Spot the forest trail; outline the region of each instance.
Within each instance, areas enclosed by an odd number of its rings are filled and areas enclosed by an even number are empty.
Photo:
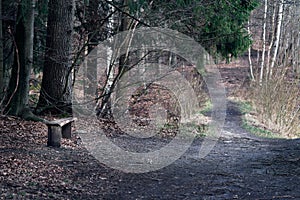
[[[47,133],[45,125],[38,123],[25,122],[15,118],[0,117],[0,199],[167,199],[221,199],[300,199],[300,139],[291,140],[283,139],[269,139],[259,138],[250,134],[241,127],[241,113],[235,103],[228,99],[227,115],[222,135],[213,149],[206,157],[199,159],[198,154],[202,139],[197,138],[186,153],[171,165],[156,171],[139,174],[126,173],[106,167],[90,155],[83,145],[79,143],[76,133],[71,140],[64,140],[62,148],[58,149],[46,147]],[[229,69],[228,74],[235,76]],[[228,77],[223,72],[222,77]]]
[[[115,179],[108,184],[114,188],[111,192],[104,195],[104,199],[213,199],[300,199],[300,140],[272,139],[259,138],[250,134],[241,127],[242,119],[242,115],[235,102],[228,100],[227,115],[224,127],[222,134],[213,150],[207,156],[202,159],[198,159],[198,153],[202,140],[198,139],[194,142],[190,149],[178,160],[174,163],[160,170],[143,174],[133,174],[119,173]]]
[[[242,115],[237,104],[229,99],[228,100],[226,115],[226,119],[222,133],[216,145],[213,149],[206,157],[199,159],[198,154],[202,140],[198,138],[184,155],[178,160],[172,164],[160,170],[143,174],[132,174],[120,173],[108,183],[108,187],[112,187],[111,192],[105,194],[103,199],[216,199],[300,199],[300,139],[291,140],[283,139],[269,139],[256,137],[242,128]],[[240,74],[247,73],[247,68],[235,68],[220,68],[223,79],[228,79],[223,81],[228,93],[230,93],[239,86],[243,84],[243,79]]]
[[[116,189],[105,195],[105,199],[221,199],[300,199],[300,140],[267,139],[257,138],[249,134],[240,127],[240,114],[233,103],[229,102],[228,111],[223,133],[213,150],[203,159],[198,158],[198,149],[201,144],[201,140],[195,141],[190,149],[181,158],[171,165],[163,169],[157,171],[144,174],[128,174],[120,173],[115,181],[110,182]]]

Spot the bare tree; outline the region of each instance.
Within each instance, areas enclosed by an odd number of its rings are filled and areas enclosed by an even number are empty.
[[[273,69],[276,61],[279,47],[280,43],[281,31],[282,22],[284,9],[284,0],[280,0],[279,3],[277,24],[276,31],[275,41],[274,44],[274,53],[271,61],[270,70],[270,77],[271,77],[273,73]]]
[[[271,20],[271,26],[269,31],[271,31],[271,35],[269,40],[269,44],[267,54],[266,71],[266,77],[268,80],[270,73],[270,62],[272,47],[274,42],[275,32],[275,25],[276,9],[277,8],[274,4],[273,7],[273,8]]]
[[[266,30],[267,18],[268,4],[268,0],[264,0],[265,4],[264,5],[264,11],[263,24],[262,43],[263,43],[262,50],[262,56],[260,70],[260,80],[259,78],[260,85],[262,83],[263,79],[264,70],[265,62],[265,58],[266,42]]]
[[[255,79],[253,71],[253,65],[251,55],[251,46],[249,46],[248,51],[248,59],[250,71],[250,75],[252,80],[256,80]],[[250,26],[250,22],[248,19],[248,26],[247,28],[249,36],[251,33]]]

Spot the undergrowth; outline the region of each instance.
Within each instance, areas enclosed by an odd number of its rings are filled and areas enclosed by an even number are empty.
[[[250,95],[250,99],[258,121],[273,132],[279,133],[282,137],[291,138],[300,137],[300,95],[299,80],[294,80],[288,79],[284,76],[279,76],[279,75],[261,84],[256,83],[252,85]]]
[[[240,111],[243,116],[242,119],[242,127],[249,132],[259,137],[270,138],[281,138],[281,136],[273,132],[268,129],[264,125],[259,123],[255,116],[255,111],[251,102],[247,101],[239,101],[237,102]]]

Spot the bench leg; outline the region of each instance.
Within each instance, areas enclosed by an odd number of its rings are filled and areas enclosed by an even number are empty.
[[[65,138],[70,139],[71,137],[71,123],[69,123],[65,125],[62,127],[62,138]]]
[[[62,138],[61,131],[62,131],[60,126],[49,126],[48,129],[48,140],[47,144],[48,146],[59,147],[61,146],[61,136]]]

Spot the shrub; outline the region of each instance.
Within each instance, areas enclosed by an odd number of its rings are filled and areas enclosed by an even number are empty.
[[[279,133],[283,136],[288,137],[293,137],[300,136],[300,94],[299,81],[293,79],[289,79],[284,76],[277,75],[273,78],[267,81],[262,84],[253,84],[251,88],[251,100],[254,105],[258,120],[271,130]]]

